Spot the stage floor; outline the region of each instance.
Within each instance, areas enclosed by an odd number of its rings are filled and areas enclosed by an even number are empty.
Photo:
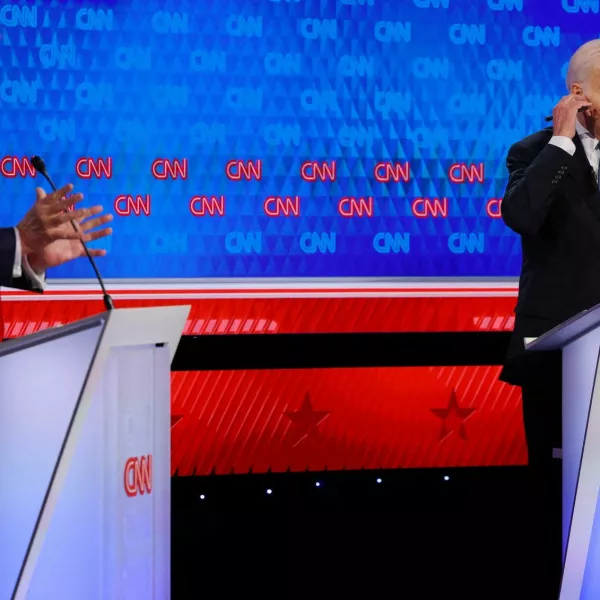
[[[425,600],[450,597],[464,599],[533,598],[522,591],[525,569],[525,517],[522,513],[527,467],[475,469],[399,471],[173,478],[173,599],[275,598],[286,599],[349,598]]]

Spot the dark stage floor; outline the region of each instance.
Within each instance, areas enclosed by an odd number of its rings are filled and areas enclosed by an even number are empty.
[[[520,590],[525,572],[525,537],[522,510],[527,470],[523,468],[489,468],[481,469],[370,472],[199,477],[173,479],[172,574],[174,599],[277,598],[369,598],[426,599],[442,598],[478,599],[505,598],[532,598]]]

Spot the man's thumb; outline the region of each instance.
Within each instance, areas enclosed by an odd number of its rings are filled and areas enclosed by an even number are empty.
[[[45,198],[46,196],[46,192],[40,187],[36,187],[35,191],[36,193],[36,201],[39,201]]]

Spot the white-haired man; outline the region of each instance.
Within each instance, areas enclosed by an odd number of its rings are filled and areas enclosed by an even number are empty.
[[[522,388],[523,412],[533,486],[531,498],[532,552],[541,558],[534,578],[547,586],[544,597],[557,598],[561,571],[561,517],[560,462],[553,459],[553,448],[561,448],[561,375],[560,356],[541,353],[525,355],[522,338],[538,336],[583,310],[600,303],[600,193],[598,183],[598,168],[600,160],[600,40],[593,40],[580,47],[570,59],[566,83],[569,93],[558,102],[553,111],[553,127],[538,132],[516,143],[510,148],[507,159],[509,180],[502,203],[502,215],[506,224],[521,236],[522,264],[514,330],[501,379]]]

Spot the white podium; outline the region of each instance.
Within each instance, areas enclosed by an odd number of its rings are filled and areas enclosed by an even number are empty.
[[[190,310],[187,305],[154,308],[122,309],[0,344],[0,599],[56,600],[84,600],[166,599],[170,598],[170,365]]]
[[[563,557],[564,561],[560,600],[597,600],[600,596],[600,512],[598,508],[600,480],[600,305],[576,316],[538,338],[524,340],[528,351],[562,350],[563,444],[562,452],[563,472]]]

